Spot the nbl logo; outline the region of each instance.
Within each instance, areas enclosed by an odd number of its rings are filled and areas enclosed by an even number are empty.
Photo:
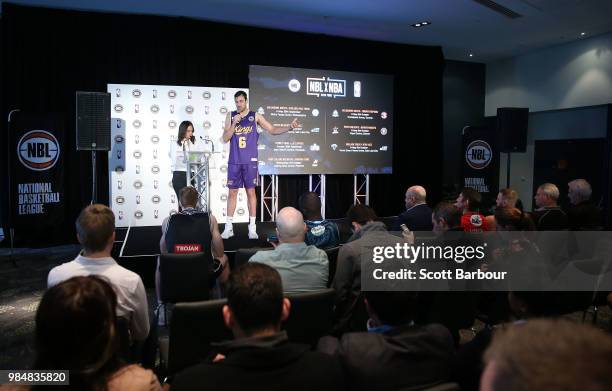
[[[288,86],[289,90],[294,93],[298,92],[301,88],[301,84],[298,79],[293,79],[289,81]]]
[[[42,130],[34,130],[26,133],[20,140],[18,144],[18,156],[20,161],[25,167],[35,171],[43,171],[51,168],[58,162],[60,155],[60,149],[58,140],[50,132]]]
[[[114,107],[115,112],[120,113],[123,111],[123,106],[120,104],[116,104]]]
[[[132,92],[133,97],[137,98],[141,96],[142,94],[140,90],[138,89],[134,89]]]
[[[489,144],[482,140],[475,140],[468,145],[465,156],[467,164],[472,168],[478,170],[486,168],[490,163],[492,159],[492,150]]]

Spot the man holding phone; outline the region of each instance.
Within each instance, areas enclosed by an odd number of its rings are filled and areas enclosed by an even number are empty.
[[[276,235],[268,235],[268,241],[273,242],[278,241],[273,251],[259,251],[253,255],[249,261],[263,263],[276,269],[280,274],[285,293],[298,293],[326,289],[329,275],[329,262],[326,253],[312,245],[306,245],[305,240],[306,228],[301,212],[291,207],[285,207],[278,212],[277,220]]]

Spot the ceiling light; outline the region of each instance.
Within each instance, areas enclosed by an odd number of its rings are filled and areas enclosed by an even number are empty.
[[[427,21],[421,21],[423,22],[418,22],[411,25],[413,27],[425,27],[423,26],[431,25],[431,22]]]
[[[469,53],[469,57],[473,57],[475,55],[473,53]]]
[[[581,32],[580,34],[581,36],[585,36],[587,34],[585,32]]]

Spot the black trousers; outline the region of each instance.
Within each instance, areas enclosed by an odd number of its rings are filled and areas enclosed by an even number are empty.
[[[179,191],[184,187],[186,187],[187,183],[186,176],[186,172],[184,171],[173,171],[172,184],[174,189],[177,196],[177,201],[179,198]]]

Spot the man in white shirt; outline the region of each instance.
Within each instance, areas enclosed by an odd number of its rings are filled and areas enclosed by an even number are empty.
[[[84,249],[75,260],[63,264],[52,269],[48,276],[48,284],[49,288],[75,276],[100,275],[106,277],[113,286],[116,292],[118,300],[117,309],[117,316],[127,320],[133,341],[144,341],[149,333],[149,320],[147,299],[144,285],[139,275],[117,264],[111,256],[111,252],[115,238],[115,217],[112,211],[106,206],[99,204],[94,204],[83,209],[76,221],[77,239]]]

